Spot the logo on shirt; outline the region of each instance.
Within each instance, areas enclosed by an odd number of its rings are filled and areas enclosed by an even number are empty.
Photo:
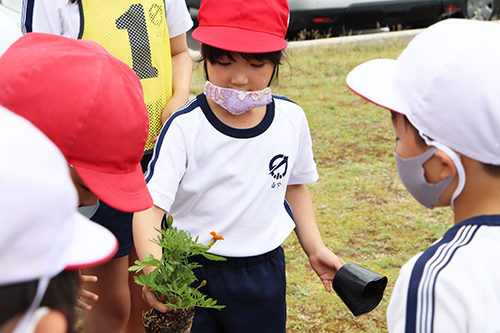
[[[288,156],[285,156],[281,154],[274,156],[271,160],[269,164],[269,171],[270,169],[269,175],[271,175],[275,180],[279,180],[281,179],[286,175],[288,166]]]

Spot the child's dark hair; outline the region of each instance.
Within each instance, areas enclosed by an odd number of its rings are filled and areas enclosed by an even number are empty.
[[[64,271],[51,279],[40,306],[46,306],[51,309],[59,310],[66,318],[68,322],[68,333],[76,332],[74,326],[76,318],[74,309],[79,282],[77,271]],[[17,315],[22,315],[27,311],[33,301],[38,285],[38,280],[26,282],[2,286],[0,288],[0,327]]]
[[[282,63],[283,57],[284,59],[283,51],[274,51],[276,52],[262,53],[237,53],[247,60],[252,59],[262,62],[269,61],[275,65],[269,84],[278,79],[279,73],[279,67]],[[234,61],[235,60],[233,55],[238,52],[233,52],[221,49],[207,45],[202,43],[200,46],[201,60],[200,58],[199,62],[208,61],[212,64],[216,63],[217,60],[224,56],[228,57],[230,60]],[[207,70],[205,64],[205,76],[208,81],[208,75]]]
[[[396,117],[399,115],[403,116],[404,122],[406,127],[412,128],[411,129],[415,134],[416,145],[422,148],[425,148],[427,145],[423,139],[420,135],[418,131],[411,123],[405,115],[399,114],[397,112],[391,111],[391,116],[393,124],[396,120]],[[499,177],[500,179],[500,165],[482,163],[484,169],[486,173],[493,177]]]
[[[396,119],[398,116],[402,116],[404,120],[404,123],[406,128],[410,128],[415,135],[415,141],[418,147],[422,148],[426,148],[427,146],[426,142],[425,141],[420,135],[418,131],[411,123],[406,116],[407,115],[400,114],[396,112],[390,110],[391,114],[391,118],[393,123],[395,123]]]
[[[500,178],[500,165],[490,164],[484,164],[483,162],[483,167],[486,172],[491,176]]]

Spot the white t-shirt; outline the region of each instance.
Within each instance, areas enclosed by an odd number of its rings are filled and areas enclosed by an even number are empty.
[[[22,36],[21,31],[14,21],[4,13],[0,12],[0,56],[9,48],[11,44],[15,42],[18,38]]]
[[[439,240],[425,251],[411,259],[401,270],[393,292],[387,312],[388,329],[390,333],[403,332],[430,332],[443,333],[476,332],[487,333],[500,332],[500,215],[474,217],[454,226]]]
[[[42,32],[56,34],[76,39],[79,35],[81,18],[80,17],[79,5],[75,3],[70,3],[69,0],[27,0],[23,2],[22,24],[23,32]],[[168,29],[170,38],[178,36],[188,31],[192,26],[192,22],[191,17],[183,0],[165,0],[165,5]]]
[[[155,205],[172,214],[174,218],[174,226],[190,231],[193,236],[199,236],[199,242],[205,244],[211,239],[210,232],[214,231],[224,237],[224,241],[218,242],[212,247],[211,252],[219,255],[237,257],[253,256],[268,252],[281,245],[295,227],[288,204],[284,201],[287,185],[312,183],[317,180],[318,176],[312,150],[312,144],[307,121],[303,109],[289,100],[274,96],[273,101],[268,107],[266,115],[260,124],[250,129],[234,129],[220,122],[208,106],[206,97],[202,94],[192,100],[182,108],[174,113],[164,126],[154,149],[154,154],[145,177]]]

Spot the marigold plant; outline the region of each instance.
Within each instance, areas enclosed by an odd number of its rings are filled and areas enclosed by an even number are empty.
[[[210,260],[223,261],[227,259],[213,254],[205,253],[219,240],[223,240],[222,236],[218,235],[214,232],[211,232],[212,238],[207,245],[199,244],[197,236],[194,240],[190,233],[172,226],[173,222],[173,218],[170,214],[166,220],[168,228],[160,230],[156,229],[160,234],[156,239],[149,240],[163,248],[163,253],[161,259],[155,259],[152,254],[142,261],[136,260],[134,265],[129,268],[129,271],[139,272],[148,266],[152,266],[156,268],[148,274],[142,274],[134,277],[135,282],[140,285],[149,287],[151,291],[155,293],[158,299],[162,299],[162,295],[166,295],[164,303],[167,306],[178,309],[190,308],[194,306],[208,308],[222,309],[224,305],[217,305],[217,301],[205,295],[198,290],[208,282],[203,281],[196,287],[192,285],[197,281],[193,270],[201,265],[195,262],[189,262],[188,258],[198,255],[202,255]]]

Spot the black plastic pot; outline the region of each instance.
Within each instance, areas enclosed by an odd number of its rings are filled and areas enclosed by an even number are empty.
[[[377,307],[381,300],[388,281],[387,277],[353,263],[347,263],[339,269],[333,280],[333,288],[342,300],[356,317],[370,312]]]

